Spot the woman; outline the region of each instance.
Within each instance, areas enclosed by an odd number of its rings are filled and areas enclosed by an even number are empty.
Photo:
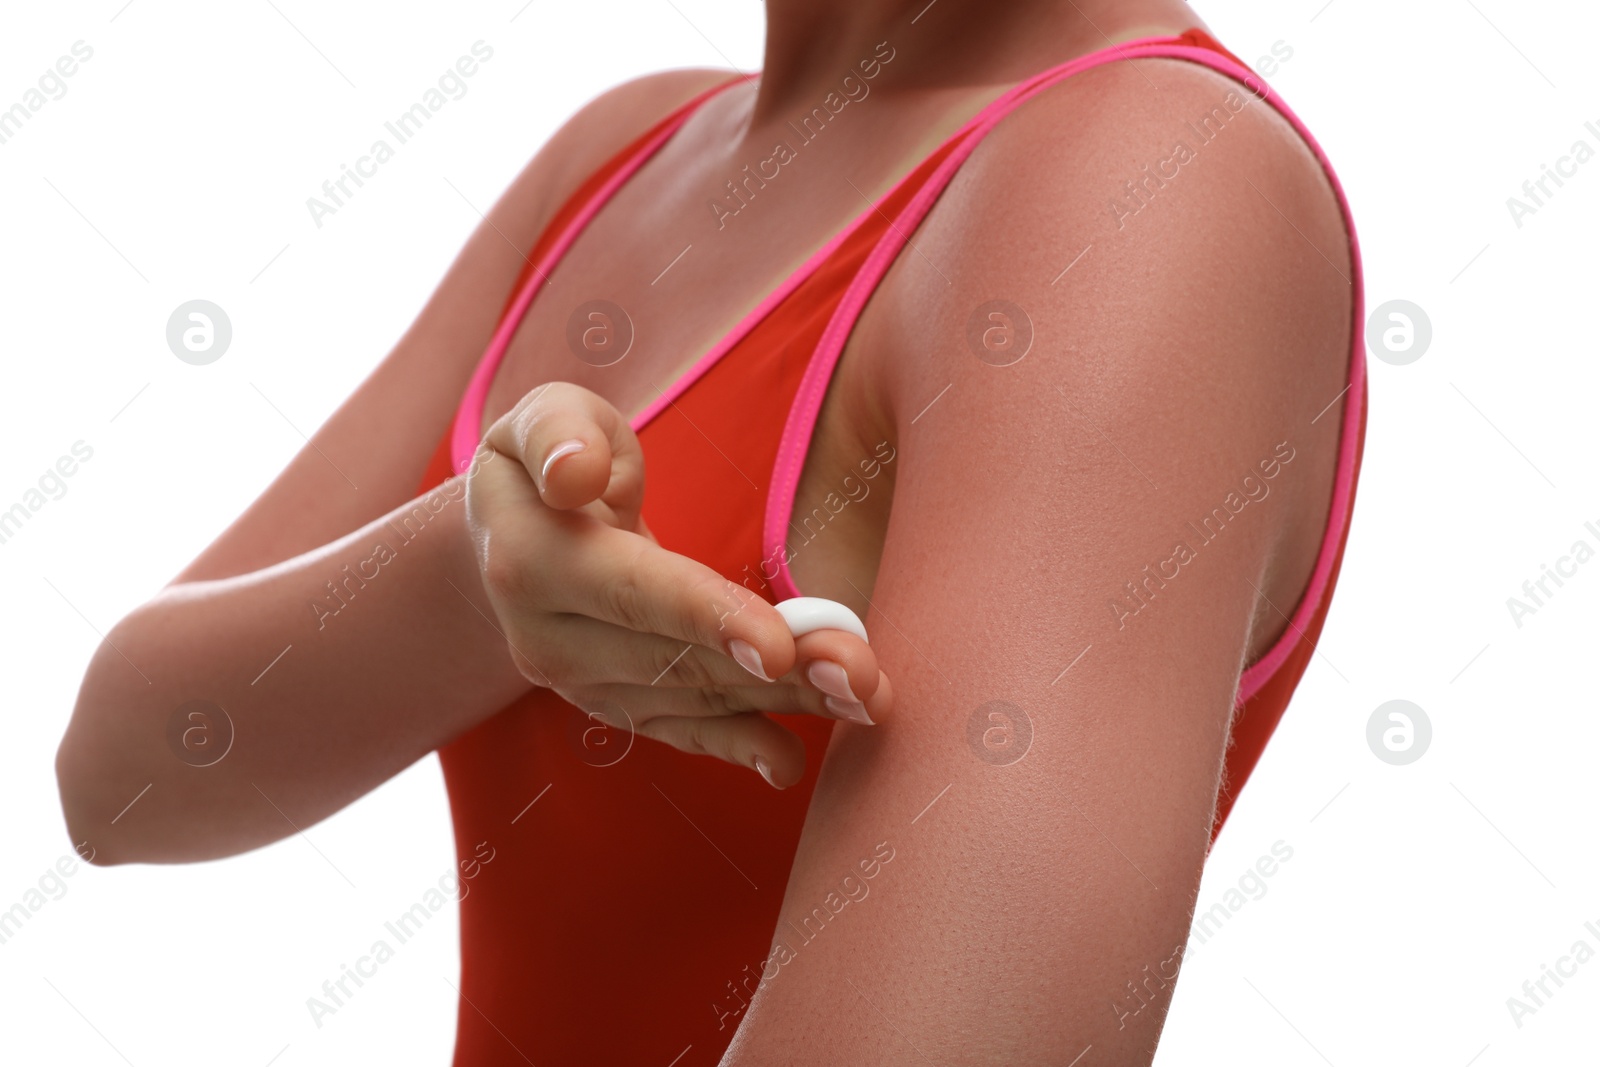
[[[1333,585],[1350,513],[1364,412],[1358,259],[1338,188],[1302,128],[1177,0],[1046,2],[772,0],[761,77],[682,69],[628,82],[585,107],[539,152],[474,234],[405,338],[260,499],[168,588],[117,626],[89,669],[57,763],[69,828],[103,863],[192,861],[246,851],[322,819],[429,752],[441,752],[461,857],[463,965],[456,1062],[731,1064],[1148,1063],[1161,1029],[1208,845],[1309,658]],[[832,629],[793,639],[772,603],[803,592],[852,607],[874,642]]]

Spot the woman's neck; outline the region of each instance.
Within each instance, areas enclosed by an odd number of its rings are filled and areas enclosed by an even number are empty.
[[[1014,82],[1053,63],[1114,43],[1149,35],[1178,32],[1203,25],[1183,0],[916,0],[765,0],[767,23],[761,80],[749,121],[753,127],[780,120],[796,107],[810,107],[816,97],[835,90],[844,75],[861,76],[862,68],[891,48],[898,61],[881,72],[875,90],[946,88]]]

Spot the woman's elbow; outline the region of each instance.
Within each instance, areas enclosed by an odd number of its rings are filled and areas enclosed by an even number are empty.
[[[89,741],[75,720],[58,749],[55,766],[63,818],[72,846],[83,861],[100,867],[131,863],[188,863],[221,858],[247,850],[261,842],[240,840],[236,826],[230,826],[232,806],[217,795],[198,796],[181,788],[182,778],[150,769],[147,755],[126,753],[133,746]]]
[[[55,768],[60,800],[67,833],[77,854],[83,861],[100,867],[135,861],[138,857],[120,853],[109,836],[101,832],[105,825],[102,815],[102,784],[107,776],[87,745],[81,739],[76,716],[57,749]]]
[[[149,791],[170,794],[174,781],[171,768],[164,765],[166,723],[157,721],[154,709],[160,702],[119,651],[138,648],[139,634],[127,632],[132,615],[107,634],[86,669],[74,708],[56,752],[55,768],[62,813],[74,848],[84,861],[101,867],[132,862],[162,862],[186,834],[163,816],[174,808],[170,803],[150,803]]]

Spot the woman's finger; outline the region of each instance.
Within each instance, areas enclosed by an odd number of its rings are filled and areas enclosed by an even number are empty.
[[[776,684],[761,681],[724,652],[654,633],[643,633],[609,622],[578,615],[565,614],[531,619],[527,628],[516,632],[518,644],[550,650],[545,669],[558,682],[587,685],[638,685],[663,689],[727,687],[745,685],[777,689]]]
[[[589,617],[642,633],[657,634],[729,655],[752,674],[769,682],[794,668],[795,643],[781,614],[757,593],[727,579],[703,563],[652,543],[635,534],[596,523],[584,536],[582,550],[532,559],[529,581],[544,592],[543,610]],[[570,515],[568,521],[582,521],[582,516]]]
[[[598,517],[624,530],[635,528],[644,488],[644,455],[635,433],[613,405],[588,389],[566,382],[549,382],[528,393],[511,413],[491,427],[489,442],[494,449],[513,455],[530,474],[543,503],[552,508],[569,511],[597,501],[606,507]]]
[[[759,680],[727,654],[699,645],[651,633],[643,633],[581,615],[559,615],[531,621],[528,627],[510,635],[518,646],[548,650],[541,666],[559,687],[568,679],[587,685],[627,685],[669,689],[712,689],[748,686],[754,694],[799,688],[816,695],[817,710],[828,695],[848,703],[862,703],[880,713],[888,710],[887,694],[878,693],[882,676],[872,649],[853,635],[838,631],[818,631],[798,639],[796,667],[770,684]],[[736,710],[786,710],[790,708],[757,701]],[[566,648],[582,659],[566,664],[557,650]]]
[[[831,629],[814,631],[796,639],[796,667],[788,677],[803,677],[806,684],[824,696],[826,709],[836,716],[865,725],[872,725],[890,710],[892,697],[871,647],[854,634]]]
[[[673,687],[627,684],[586,685],[571,691],[556,690],[577,707],[602,708],[612,705],[624,707],[637,722],[664,716],[683,717],[719,717],[758,711],[781,715],[808,714],[833,720],[855,721],[826,707],[824,694],[812,688],[796,684],[767,685],[748,679],[755,684],[703,687]]]

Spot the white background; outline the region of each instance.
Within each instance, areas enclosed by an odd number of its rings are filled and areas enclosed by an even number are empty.
[[[1398,297],[1420,304],[1433,323],[1432,347],[1409,366],[1371,360],[1371,416],[1354,529],[1321,650],[1210,859],[1199,905],[1206,910],[1280,839],[1294,855],[1185,965],[1157,1063],[1542,1065],[1592,1060],[1600,960],[1587,964],[1518,1028],[1505,1001],[1582,938],[1600,952],[1592,783],[1600,736],[1592,687],[1600,561],[1585,566],[1518,628],[1505,601],[1600,522],[1594,479],[1597,159],[1517,228],[1505,201],[1580,138],[1600,150],[1593,8],[1497,1],[1222,0],[1195,5],[1224,42],[1250,62],[1281,41],[1294,52],[1271,79],[1331,154],[1353,204],[1365,256],[1369,308]],[[159,588],[245,507],[401,334],[484,209],[560,121],[602,89],[652,68],[760,63],[760,5],[730,0],[395,5],[101,0],[78,5],[9,5],[0,44],[0,108],[11,105],[80,38],[95,54],[0,152],[0,198],[7,207],[0,265],[0,511],[14,503],[80,438],[94,455],[0,552],[5,741],[0,747],[0,911],[17,902],[70,847],[60,817],[52,758],[98,634]],[[452,1044],[458,952],[453,914],[442,914],[319,1030],[304,1004],[453,864],[441,774],[431,757],[307,834],[223,863],[79,869],[0,951],[0,1058],[10,1062],[209,1064],[447,1063]],[[480,38],[495,54],[427,127],[319,231],[304,204]],[[164,343],[167,315],[197,296],[225,307],[235,331],[227,357],[206,368],[179,363]],[[1379,703],[1399,697],[1426,709],[1434,740],[1417,763],[1390,767],[1367,749],[1366,722]]]

